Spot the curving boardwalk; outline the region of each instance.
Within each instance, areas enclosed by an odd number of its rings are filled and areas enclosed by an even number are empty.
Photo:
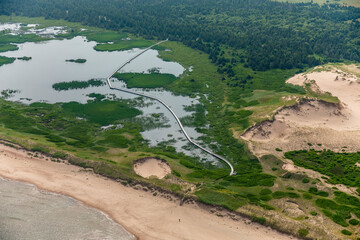
[[[115,73],[119,71],[133,60],[141,55],[145,52],[157,45],[158,45],[169,40],[167,39],[163,41],[161,41],[145,49],[136,55],[129,59],[118,68],[114,71],[113,71],[109,77],[107,77],[107,82],[109,86],[110,89],[116,90],[136,95],[152,99],[157,101],[163,105],[164,107],[168,109],[173,116],[177,122],[184,135],[189,142],[197,147],[202,150],[226,163],[230,168],[230,175],[234,175],[235,173],[234,169],[231,163],[220,155],[216,154],[209,150],[201,146],[190,138],[183,126],[181,122],[175,113],[165,102],[160,99],[153,96],[136,92],[126,89],[114,87],[111,84],[110,79]]]

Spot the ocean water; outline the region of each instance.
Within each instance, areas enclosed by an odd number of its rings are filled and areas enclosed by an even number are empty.
[[[0,240],[98,240],[133,240],[136,238],[121,226],[113,221],[104,214],[97,210],[86,206],[72,198],[61,195],[39,190],[33,185],[15,181],[8,180],[0,178]]]

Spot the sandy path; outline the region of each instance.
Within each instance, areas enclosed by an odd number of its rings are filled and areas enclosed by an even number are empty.
[[[0,176],[7,178],[28,182],[36,185],[41,189],[68,195],[83,202],[88,205],[99,209],[106,213],[140,239],[162,239],[166,240],[177,239],[202,239],[206,240],[217,239],[228,240],[232,239],[241,240],[279,240],[292,239],[292,237],[284,235],[257,224],[247,224],[243,221],[234,221],[226,217],[218,217],[212,214],[196,205],[185,205],[180,207],[178,203],[159,197],[155,197],[149,192],[135,190],[89,172],[84,171],[78,167],[61,163],[57,163],[36,158],[28,157],[27,152],[0,145]]]

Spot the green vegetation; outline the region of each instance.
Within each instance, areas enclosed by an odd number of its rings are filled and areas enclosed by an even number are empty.
[[[358,217],[360,217],[360,208],[346,205],[342,205],[328,199],[326,199],[320,198],[315,201],[316,205],[322,208],[322,212],[336,223],[344,227],[350,226],[349,225],[346,220],[351,218],[351,213],[355,214]]]
[[[84,59],[68,59],[64,61],[69,62],[80,63],[84,63],[88,60]]]
[[[349,222],[350,224],[355,226],[359,224],[360,222],[356,219],[353,219],[349,220]]]
[[[336,153],[332,151],[328,150],[319,151],[313,150],[301,150],[299,151],[293,151],[285,153],[285,157],[292,160],[296,165],[307,168],[312,169],[326,175],[330,177],[329,182],[335,184],[339,183],[354,187],[360,187],[360,169],[355,164],[360,161],[360,152],[354,153]]]
[[[0,44],[0,52],[14,51],[18,50],[18,47],[16,45],[7,43],[8,44]]]
[[[354,0],[274,0],[277,1],[281,2],[298,3],[316,3],[320,5],[331,4],[336,4],[347,5],[356,7],[360,7],[360,3],[358,1]]]
[[[141,40],[135,39],[137,40],[125,40],[117,41],[113,43],[109,44],[110,43],[99,44],[94,47],[95,50],[98,51],[120,51],[127,50],[135,48],[145,48],[150,46],[155,43],[155,42],[147,40]]]
[[[350,236],[351,234],[352,236],[352,232],[349,231],[345,229],[341,231],[342,234]]]
[[[272,194],[272,195],[274,199],[278,199],[286,197],[293,198],[297,198],[301,197],[296,193],[292,192],[287,192],[277,191]]]
[[[304,183],[309,183],[310,181],[310,179],[306,178],[305,178],[301,181]]]
[[[263,217],[258,217],[254,215],[251,217],[251,219],[254,223],[255,222],[259,223],[263,225],[266,223],[266,219]]]
[[[177,79],[174,75],[170,74],[151,73],[147,74],[141,73],[116,73],[112,76],[114,77],[125,82],[128,88],[154,88],[163,87],[168,85],[175,81]]]
[[[139,34],[150,39],[164,39],[168,38],[209,54],[211,61],[217,65],[219,70],[225,72],[229,77],[233,78],[233,70],[240,61],[246,67],[261,71],[273,69],[303,69],[321,64],[330,61],[340,61],[345,60],[360,61],[360,50],[358,46],[359,36],[353,33],[359,30],[359,9],[335,4],[327,4],[323,6],[313,3],[305,3],[293,4],[259,0],[247,1],[243,0],[237,1],[227,0],[203,2],[195,2],[191,0],[186,0],[178,2],[166,1],[150,2],[143,0],[135,2],[130,0],[105,2],[92,0],[83,1],[69,0],[59,0],[56,5],[46,0],[16,0],[4,2],[0,14],[9,15],[13,13],[24,16],[41,16],[51,19],[63,19],[118,31],[124,29],[135,34]],[[116,42],[113,46],[106,44],[100,48],[116,49]],[[64,15],[69,8],[73,14]],[[239,83],[243,80],[232,78]],[[318,41],[313,41],[315,34]],[[356,0],[345,0],[357,3]]]
[[[313,211],[309,213],[313,216],[317,216],[319,214],[317,212]]]
[[[9,46],[15,43],[36,42],[44,41],[46,40],[50,40],[50,38],[47,38],[39,36],[35,34],[29,34],[15,35],[11,35],[3,33],[0,32],[0,45],[5,46],[4,48],[5,50],[11,48],[15,50],[14,47]]]
[[[306,229],[301,228],[301,229],[298,230],[298,232],[299,236],[303,238],[307,236],[309,233],[310,232]]]
[[[9,64],[10,64],[14,62],[15,60],[15,58],[10,58],[2,56],[0,56],[0,68],[2,65]]]
[[[84,81],[78,81],[64,82],[56,83],[52,85],[53,89],[60,91],[64,90],[64,91],[72,89],[82,89],[90,87],[97,87],[106,85],[106,82],[102,81],[104,80],[94,79],[90,79],[92,80]]]
[[[86,32],[85,34],[88,40],[91,41],[95,41],[99,43],[115,42],[123,40],[123,38],[125,38],[128,36],[124,33],[120,32],[98,32],[93,32],[89,31],[88,33]]]
[[[14,96],[17,93],[19,93],[19,90],[7,89],[3,90],[1,92],[1,98],[6,99],[7,99]]]
[[[62,108],[65,112],[70,114],[74,114],[74,116],[84,118],[91,122],[101,124],[99,125],[105,126],[114,123],[114,121],[134,117],[141,113],[138,109],[131,108],[124,102],[111,101],[107,100],[101,101],[91,101],[86,104],[82,104],[75,102],[63,103]]]
[[[26,56],[22,57],[18,57],[17,59],[19,60],[28,61],[32,59],[32,57],[29,57]]]
[[[309,188],[308,192],[312,194],[324,197],[328,197],[329,195],[329,193],[324,191],[317,191],[319,190],[315,187],[310,187],[312,188]]]
[[[130,106],[135,106],[135,102],[120,100],[111,101],[103,95],[95,93],[88,95],[93,99],[84,104],[72,102],[54,104],[34,103],[29,106],[0,100],[0,137],[14,141],[24,140],[21,144],[33,144],[28,148],[49,154],[54,158],[67,158],[71,164],[92,168],[97,173],[119,180],[128,185],[134,180],[153,184],[181,195],[185,192],[182,185],[174,184],[174,179],[179,178],[196,186],[194,195],[202,202],[235,210],[247,204],[255,205],[254,209],[260,209],[252,219],[263,224],[271,224],[273,220],[260,217],[263,211],[271,211],[282,214],[278,203],[290,200],[299,204],[306,203],[312,211],[310,215],[315,216],[323,213],[341,226],[349,226],[360,213],[358,201],[346,194],[328,189],[320,191],[316,188],[310,188],[306,193],[310,180],[304,174],[286,173],[282,168],[282,162],[274,156],[265,156],[261,158],[261,165],[257,158],[250,153],[245,144],[234,137],[255,122],[260,121],[279,107],[294,104],[305,92],[302,88],[285,84],[286,79],[312,63],[297,56],[301,60],[287,64],[298,67],[289,69],[285,65],[267,69],[267,65],[274,64],[278,54],[258,68],[252,66],[260,56],[248,57],[248,52],[240,49],[234,50],[226,41],[218,45],[202,40],[207,33],[205,28],[198,40],[188,44],[195,48],[206,47],[198,51],[177,42],[168,41],[159,49],[159,56],[165,60],[179,62],[187,70],[178,78],[155,72],[148,74],[128,74],[128,87],[163,87],[177,94],[184,94],[192,97],[199,96],[200,104],[189,106],[185,110],[193,112],[193,116],[183,119],[186,125],[195,127],[203,135],[199,140],[233,163],[238,175],[228,176],[229,171],[226,165],[215,166],[198,158],[192,158],[176,152],[175,148],[164,142],[155,147],[149,147],[139,132],[147,128],[148,123],[161,122],[162,116],[154,113],[148,118],[138,117],[141,112]],[[86,31],[80,32],[81,25],[70,22],[68,32],[57,38],[70,38],[80,34],[91,40],[102,42],[96,47],[113,50],[126,49],[125,43],[147,41],[147,46],[157,40],[148,41],[126,34],[87,27]],[[169,162],[173,172],[165,179],[144,179],[137,176],[132,169],[132,161],[146,156],[156,156]],[[54,84],[53,88],[57,91],[103,85],[103,80],[88,80]],[[304,238],[310,233],[305,226],[294,231]],[[336,158],[334,162],[351,166],[351,161]],[[122,25],[111,18],[111,29],[117,24]],[[262,39],[265,49],[269,38]],[[135,40],[122,40],[127,36],[131,36]],[[60,25],[67,25],[65,21],[59,20]],[[233,18],[225,21],[238,21],[237,17]],[[40,19],[44,27],[47,23],[44,19]],[[204,22],[209,20],[205,13]],[[126,74],[119,74],[122,80]],[[133,29],[123,28],[132,33]],[[98,20],[100,25],[105,20]],[[343,173],[348,175],[348,168]],[[350,177],[357,174],[350,172]],[[258,49],[262,54],[267,52]],[[148,34],[152,35],[150,27]],[[324,199],[330,196],[334,199]],[[210,55],[203,52],[210,51]],[[313,207],[314,202],[318,208]],[[163,39],[168,36],[158,37]]]
[[[205,203],[208,204],[220,205],[225,207],[231,210],[235,210],[241,206],[245,205],[246,203],[245,201],[224,193],[212,191],[210,190],[202,190],[195,193],[197,197],[198,196],[200,201]]]

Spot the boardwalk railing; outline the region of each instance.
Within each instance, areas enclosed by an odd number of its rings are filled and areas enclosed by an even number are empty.
[[[107,82],[110,88],[111,89],[120,91],[140,96],[152,99],[157,101],[163,105],[163,106],[169,110],[169,111],[173,116],[177,122],[182,132],[186,138],[190,143],[194,145],[198,148],[219,159],[227,164],[230,168],[230,175],[234,175],[235,174],[234,169],[231,163],[220,155],[216,154],[209,150],[201,146],[197,143],[192,140],[187,133],[178,117],[172,109],[165,102],[158,98],[149,95],[136,92],[126,89],[114,87],[111,84],[110,78],[117,72],[119,71],[132,61],[147,51],[155,46],[167,41],[169,40],[167,39],[163,41],[161,41],[145,49],[139,53],[129,59],[121,65],[113,72],[111,74],[107,79]]]

